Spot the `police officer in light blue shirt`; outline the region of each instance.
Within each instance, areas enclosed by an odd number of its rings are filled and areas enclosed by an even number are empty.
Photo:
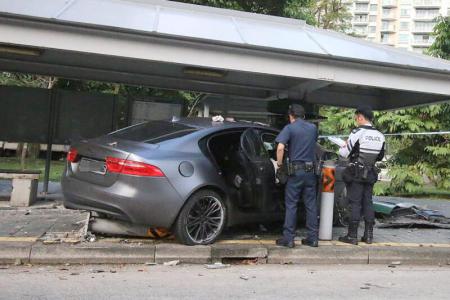
[[[276,138],[277,145],[277,167],[283,167],[283,157],[287,146],[288,151],[289,165],[289,176],[285,188],[285,204],[286,208],[283,232],[283,237],[276,241],[277,245],[291,248],[295,246],[294,242],[297,219],[297,210],[300,197],[303,199],[306,209],[306,219],[307,237],[301,240],[303,244],[313,247],[318,247],[318,220],[316,196],[316,177],[314,173],[314,161],[316,144],[318,136],[318,132],[315,125],[304,120],[305,116],[305,110],[301,105],[293,104],[289,108],[288,112],[290,124],[286,125]]]

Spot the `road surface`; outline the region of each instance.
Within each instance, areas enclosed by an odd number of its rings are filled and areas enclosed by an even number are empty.
[[[361,265],[320,266],[284,265],[234,265],[224,269],[206,269],[203,265],[153,266],[142,265],[122,266],[113,266],[97,265],[95,266],[40,266],[0,267],[0,299],[114,299],[280,299],[387,299],[449,299],[450,291],[450,266],[398,266],[394,267]]]

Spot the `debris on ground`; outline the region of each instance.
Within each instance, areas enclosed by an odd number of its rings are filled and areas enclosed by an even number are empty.
[[[450,218],[445,217],[440,211],[423,208],[410,203],[396,203],[385,201],[374,201],[374,208],[380,222],[376,227],[383,228],[404,228],[402,227],[411,228],[435,228],[450,229]]]
[[[155,262],[145,262],[144,264],[148,266],[153,266],[158,264]]]
[[[69,274],[73,276],[80,275],[80,273],[74,272]]]
[[[97,239],[95,235],[96,234],[90,233],[92,232],[87,232],[87,233],[84,238],[86,240],[84,241],[91,242],[95,242]]]
[[[171,261],[165,262],[162,264],[165,266],[175,266],[179,264],[180,262],[180,260],[175,260]]]
[[[401,261],[394,261],[390,263],[392,264],[390,265],[401,265]]]
[[[22,263],[21,259],[15,259],[14,265],[17,266],[23,265],[22,264]]]
[[[104,273],[105,271],[101,269],[91,269],[90,272],[93,273]]]
[[[241,275],[239,278],[243,280],[247,280],[245,281],[249,280],[249,276],[245,275]]]
[[[206,269],[222,269],[230,267],[230,264],[224,264],[220,262],[217,262],[213,264],[205,264]]]

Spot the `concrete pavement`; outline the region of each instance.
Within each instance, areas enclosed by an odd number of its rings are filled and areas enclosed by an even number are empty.
[[[67,266],[9,266],[0,270],[0,299],[109,299],[246,299],[421,299],[448,299],[450,288],[448,281],[450,274],[450,266],[401,266],[391,267],[376,265],[233,265],[223,269],[207,269],[202,265],[179,265],[175,266],[151,265],[88,265],[84,266],[71,265]]]
[[[96,242],[84,242],[89,215],[85,212],[64,209],[58,201],[40,201],[30,208],[10,208],[3,202],[0,206],[0,264],[63,264],[67,263],[82,264],[163,263],[169,261],[178,260],[182,263],[199,264],[217,262],[247,262],[277,264],[390,264],[394,262],[404,264],[446,265],[450,263],[450,229],[398,228],[375,228],[375,243],[371,245],[361,244],[357,246],[352,246],[336,241],[337,237],[345,232],[345,228],[337,227],[333,230],[334,241],[321,241],[319,249],[300,245],[300,239],[305,236],[305,230],[301,228],[297,233],[297,246],[294,250],[275,246],[276,233],[281,229],[279,224],[267,231],[259,226],[246,226],[229,230],[222,235],[221,240],[213,245],[192,247],[181,245],[172,240],[160,240],[123,238],[105,238],[97,236]]]

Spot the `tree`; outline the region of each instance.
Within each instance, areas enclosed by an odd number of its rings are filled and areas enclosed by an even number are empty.
[[[317,26],[325,29],[329,29],[343,32],[350,28],[350,24],[351,14],[342,0],[322,0],[318,1],[315,1],[314,14],[316,21]]]
[[[435,40],[428,50],[427,49],[427,54],[444,59],[450,60],[450,16],[445,17],[440,16],[436,19],[437,23],[433,30],[433,34],[432,34],[435,38]]]
[[[437,188],[450,189],[450,135],[431,135],[389,137],[387,141],[388,146],[390,174],[392,178],[389,188],[391,192],[404,193],[417,192],[424,184],[424,176],[428,178]],[[375,113],[376,125],[383,133],[411,133],[437,131],[450,131],[450,103],[443,104],[426,106],[417,108],[404,109],[386,112],[379,112]],[[351,117],[353,110],[337,108],[323,108],[322,113],[329,119],[321,124],[321,131],[326,134],[337,134],[348,133],[349,128],[354,125]],[[450,59],[450,18],[439,17],[433,33],[435,40],[427,53],[431,55],[445,59]]]
[[[289,0],[261,0],[257,1],[247,0],[236,0],[232,1],[222,0],[172,0],[178,2],[196,4],[215,7],[232,9],[263,14],[266,14],[280,16],[284,15],[284,9]]]

